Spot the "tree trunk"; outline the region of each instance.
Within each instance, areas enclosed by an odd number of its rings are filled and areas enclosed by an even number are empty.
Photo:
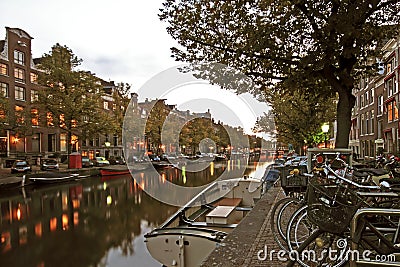
[[[339,98],[337,106],[337,134],[335,144],[335,148],[349,148],[349,136],[351,128],[351,117],[352,109],[355,104],[355,96],[351,92],[351,88],[346,90],[339,90]]]

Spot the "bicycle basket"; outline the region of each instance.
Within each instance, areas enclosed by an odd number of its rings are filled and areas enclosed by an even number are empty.
[[[361,204],[360,198],[352,191],[342,186],[329,184],[321,184],[316,180],[310,179],[309,185],[307,189],[307,215],[309,220],[314,224],[318,226],[321,230],[335,234],[341,234],[347,229],[353,216]]]

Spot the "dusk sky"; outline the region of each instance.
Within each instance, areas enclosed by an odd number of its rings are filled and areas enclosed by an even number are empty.
[[[48,53],[53,45],[57,43],[68,46],[83,62],[79,69],[91,71],[104,80],[128,83],[132,85],[132,91],[139,92],[139,98],[143,99],[148,96],[140,92],[141,87],[161,72],[181,64],[175,61],[171,56],[170,48],[177,44],[166,31],[166,25],[158,19],[159,10],[162,6],[162,0],[141,1],[121,0],[108,1],[102,0],[62,0],[58,1],[50,0],[1,0],[0,5],[0,39],[5,39],[5,27],[19,28],[25,31],[34,38],[32,42],[32,51],[33,57],[41,57],[44,53]],[[238,110],[236,106],[231,106],[236,100],[243,101],[240,97],[219,88],[213,87],[214,93],[208,93],[207,100],[195,93],[199,87],[192,89],[188,88],[180,94],[169,94],[168,104],[178,104],[178,107],[186,108],[191,107],[192,112],[204,112],[210,109],[214,118],[233,126],[241,126],[249,131],[249,126],[254,125],[256,118],[268,109],[265,104],[258,104],[249,94],[244,102],[245,109]],[[160,96],[150,94],[151,99]],[[199,104],[198,97],[204,100]]]
[[[59,43],[72,49],[75,54],[83,60],[82,69],[89,70],[95,73],[102,79],[129,83],[136,89],[155,74],[167,68],[177,64],[170,56],[170,49],[175,43],[165,30],[165,25],[158,18],[159,10],[162,6],[162,0],[142,1],[118,0],[109,1],[101,0],[70,0],[66,1],[42,0],[2,0],[0,4],[1,15],[0,20],[0,39],[5,39],[5,26],[21,28],[33,37],[32,48],[33,57],[39,57],[48,52],[54,44]]]

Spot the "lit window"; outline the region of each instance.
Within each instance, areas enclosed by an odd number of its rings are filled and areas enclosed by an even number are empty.
[[[61,133],[63,134],[60,134],[60,150],[63,151],[67,151],[67,135],[65,133]]]
[[[387,110],[388,118],[388,122],[394,121],[393,120],[393,102],[389,102],[391,103],[388,103]]]
[[[25,120],[24,115],[24,107],[16,105],[15,108],[15,115],[17,124],[21,125],[22,124],[23,124]]]
[[[59,119],[61,129],[62,128],[66,126],[65,121],[65,115],[64,114],[60,114]]]
[[[9,97],[9,92],[8,85],[9,84],[0,82],[0,92],[3,97]]]
[[[19,68],[15,68],[14,71],[14,76],[16,81],[19,82],[25,82],[25,72],[24,70]]]
[[[17,86],[15,86],[15,99],[18,100],[25,100],[26,94],[25,88]]]
[[[51,112],[47,112],[46,116],[47,122],[47,126],[54,126],[54,121],[53,114]]]
[[[32,108],[31,111],[31,120],[32,126],[39,126],[39,114],[38,109],[34,108]]]
[[[30,73],[30,82],[36,84],[38,83],[38,75],[35,73]]]
[[[14,50],[14,62],[18,64],[25,65],[25,57],[24,53],[18,50]]]
[[[8,75],[8,65],[3,63],[0,63],[0,74],[3,75]]]
[[[0,119],[3,123],[4,121],[7,117],[7,111],[3,110],[5,109],[0,109]]]

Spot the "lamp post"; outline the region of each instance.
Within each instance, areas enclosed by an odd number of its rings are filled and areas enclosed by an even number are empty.
[[[322,131],[324,134],[324,147],[327,148],[327,134],[329,131],[329,127],[330,129],[329,123],[324,123],[321,127]]]

